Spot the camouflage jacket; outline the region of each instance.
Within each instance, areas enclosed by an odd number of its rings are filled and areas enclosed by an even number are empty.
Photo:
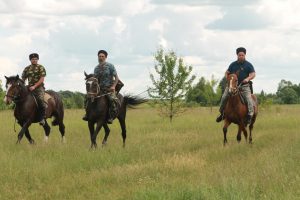
[[[116,70],[113,64],[106,62],[105,63],[97,65],[94,70],[94,75],[98,78],[100,85],[100,87],[104,89],[108,88],[112,86],[114,82],[114,78],[117,74]]]
[[[42,65],[38,64],[36,65],[30,65],[25,68],[22,74],[22,79],[24,80],[28,79],[28,83],[31,87],[32,86],[39,81],[41,77],[45,77],[46,75],[46,71],[44,67]],[[43,82],[41,86],[44,86]]]

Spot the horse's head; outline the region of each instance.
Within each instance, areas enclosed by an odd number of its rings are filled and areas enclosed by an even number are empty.
[[[238,91],[238,78],[236,74],[229,74],[227,78],[227,82],[229,90],[229,94],[236,94]]]
[[[25,85],[22,79],[20,79],[18,75],[17,76],[13,76],[7,77],[5,75],[6,81],[6,85],[5,83],[6,90],[6,94],[4,100],[4,101],[6,104],[10,104],[13,101],[17,100],[21,95],[23,90],[24,90],[25,86]]]
[[[88,97],[92,97],[92,98],[97,96],[100,92],[100,84],[99,86],[98,80],[93,74],[89,74],[89,75],[84,72],[86,79],[85,77],[86,83],[86,90]]]

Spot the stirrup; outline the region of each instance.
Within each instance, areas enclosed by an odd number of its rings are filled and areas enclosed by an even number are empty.
[[[44,124],[46,123],[44,118],[41,120],[40,120],[39,124],[42,126],[46,125]]]

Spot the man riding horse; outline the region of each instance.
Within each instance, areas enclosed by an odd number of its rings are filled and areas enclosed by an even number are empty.
[[[237,61],[232,62],[229,67],[225,73],[226,80],[228,78],[229,74],[235,73],[238,77],[238,85],[241,85],[241,91],[244,98],[247,104],[248,112],[247,119],[247,123],[250,124],[251,122],[252,117],[254,113],[253,104],[251,96],[251,80],[254,79],[255,75],[255,71],[253,65],[245,59],[246,51],[245,47],[240,47],[236,49],[237,59]],[[216,122],[221,122],[224,118],[224,109],[227,102],[229,96],[228,87],[226,87],[221,99],[219,112],[220,110],[220,115],[217,117]]]
[[[118,107],[119,101],[116,95],[116,85],[118,84],[119,80],[116,70],[113,64],[106,62],[106,61],[108,54],[105,50],[102,50],[98,51],[98,60],[99,64],[95,67],[94,71],[94,75],[98,80],[100,85],[100,89],[102,93],[107,95],[107,98],[109,102],[109,111],[108,116],[107,123],[111,124],[116,117],[118,113]],[[87,105],[89,102],[87,98],[85,100],[85,109],[87,113]],[[88,121],[87,115],[83,116],[83,120]]]
[[[40,124],[43,125],[45,124],[45,118],[46,105],[44,101],[45,88],[44,87],[44,79],[46,75],[46,71],[43,65],[38,64],[39,56],[37,53],[33,53],[29,55],[29,59],[31,63],[31,65],[27,66],[24,70],[22,74],[22,80],[25,82],[26,79],[28,79],[29,90],[31,91],[35,98],[40,112]]]

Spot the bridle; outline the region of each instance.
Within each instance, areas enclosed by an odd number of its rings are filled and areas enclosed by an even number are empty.
[[[19,97],[21,97],[20,91],[19,94],[17,95],[10,95],[6,94],[5,97],[7,97],[11,98],[13,102],[17,102],[23,100]],[[11,85],[10,90],[13,86],[14,87],[22,88],[22,87],[19,82],[18,80],[16,83],[15,81],[15,83]],[[19,91],[21,90],[17,90]]]
[[[96,83],[96,92],[93,92],[89,91],[92,85],[91,83],[90,86],[89,90],[87,90],[87,94],[88,96],[93,98],[93,97],[95,98],[100,92],[100,86],[98,82],[98,79],[94,77],[91,77],[86,80],[86,84],[88,84],[89,81],[92,81],[92,83]]]
[[[235,96],[239,94],[240,93],[240,89],[242,85],[242,84],[241,82],[238,86],[237,84],[237,87],[233,87],[233,82],[232,84],[233,80],[233,76],[231,76],[229,84],[229,92],[230,96]]]
[[[100,96],[100,90],[101,92],[100,85],[97,78],[93,77],[91,77],[86,80],[86,84],[90,81],[92,81],[92,83],[96,83],[96,88],[97,86],[96,92],[91,92],[87,90],[87,97],[92,99],[93,102],[94,100],[95,99],[111,94],[111,92],[102,94]],[[91,87],[90,85],[90,87],[89,90]]]

